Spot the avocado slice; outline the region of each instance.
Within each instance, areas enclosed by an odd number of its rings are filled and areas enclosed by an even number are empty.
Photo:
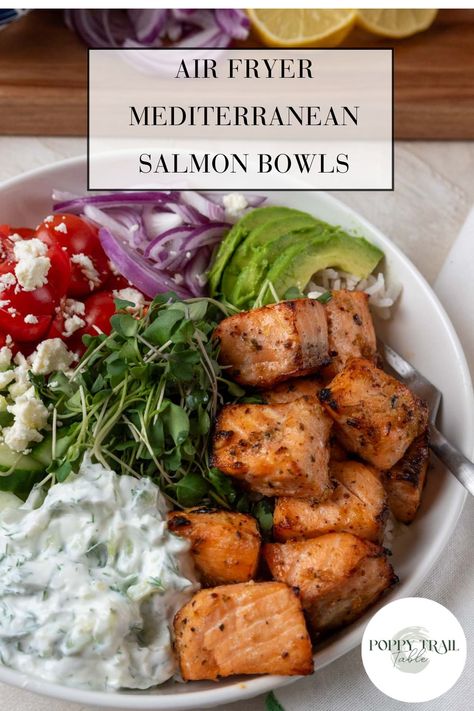
[[[367,277],[375,268],[384,255],[380,249],[362,237],[352,237],[339,228],[332,233],[299,240],[285,250],[275,261],[265,276],[272,284],[280,299],[290,287],[296,287],[303,291],[313,275],[319,270],[330,267],[351,273],[362,279]],[[265,301],[272,302],[270,294]]]
[[[275,206],[267,206],[269,207],[256,208],[248,213],[234,225],[220,244],[209,274],[209,289],[211,296],[215,296],[219,289],[221,278],[226,267],[240,243],[245,240],[252,230],[261,225],[271,220],[291,216],[291,214],[304,214],[290,208]]]
[[[241,285],[239,289],[243,288],[244,295],[256,281],[248,274],[262,252],[263,247],[283,237],[314,225],[316,220],[305,213],[299,213],[295,211],[294,215],[268,221],[253,229],[237,248],[223,272],[220,289],[222,294],[232,303],[238,307],[238,301],[235,290],[238,281]],[[257,282],[254,291],[258,291],[259,286]],[[247,283],[248,279],[252,280]]]
[[[326,236],[335,229],[323,222],[312,219],[312,225],[306,224],[302,227],[294,222],[288,225],[288,229],[269,229],[266,233],[269,241],[249,245],[249,251],[243,252],[254,234],[253,232],[238,251],[242,250],[241,261],[237,260],[238,254],[237,252],[225,272],[222,285],[223,292],[231,303],[240,308],[251,307],[257,297],[266,277],[267,272],[272,266],[275,260],[296,242],[305,242],[317,236]],[[234,259],[237,263],[238,274],[231,288],[227,290],[227,270],[234,267]],[[265,233],[265,228],[259,228],[259,232]]]

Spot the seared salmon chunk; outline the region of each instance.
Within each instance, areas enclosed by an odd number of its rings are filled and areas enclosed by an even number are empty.
[[[290,402],[304,396],[316,397],[323,386],[322,382],[315,377],[308,377],[304,378],[298,378],[277,384],[272,390],[263,391],[262,396],[265,403],[272,404],[276,404]]]
[[[269,388],[280,381],[314,372],[327,360],[328,348],[326,315],[323,306],[317,301],[310,299],[300,299],[287,301],[237,314],[223,320],[214,331],[214,338],[220,341],[219,363],[230,367],[227,374],[242,385],[260,388]]]
[[[313,664],[311,644],[300,602],[294,591],[284,584],[276,582],[254,583],[250,582],[199,591],[176,615],[174,621],[175,646],[183,680],[216,680],[221,677],[255,674],[306,675],[313,671]]]
[[[410,523],[414,519],[420,504],[429,461],[428,430],[414,440],[402,458],[392,468],[382,474],[382,481],[387,493],[389,506],[396,518],[403,523]]]
[[[299,589],[302,603],[312,630],[316,634],[348,624],[353,621],[378,599],[383,592],[398,580],[388,562],[385,549],[369,541],[361,539],[349,533],[331,533],[313,539],[283,543],[266,544],[263,549],[265,558],[273,577]]]
[[[370,467],[354,461],[330,462],[330,471],[335,483],[334,491],[326,500],[319,503],[300,499],[284,497],[278,498],[275,505],[273,534],[275,539],[279,541],[294,539],[311,538],[332,532],[347,532],[375,542],[382,542],[388,511],[385,492],[377,472]]]
[[[320,406],[316,398],[304,397],[292,402],[272,405],[250,404],[238,404],[224,406],[217,418],[213,444],[212,464],[223,472],[240,480],[248,488],[263,495],[274,496],[282,495],[320,499],[329,493],[331,487],[328,470],[329,450],[328,445],[331,422]]]
[[[196,568],[203,583],[207,585],[218,585],[248,581],[255,576],[258,564],[261,540],[256,521],[252,516],[221,510],[202,508],[197,508],[187,511],[176,511],[168,514],[168,528],[175,534],[191,541],[191,551]]]
[[[336,424],[335,432],[347,450],[355,453],[376,467],[382,470],[390,469],[403,455],[415,438],[427,428],[428,414],[426,404],[414,395],[405,385],[376,367],[372,362],[364,359],[352,359],[338,375],[319,394],[319,399]]]
[[[328,326],[328,342],[330,362],[328,366],[324,368],[324,375],[331,378],[343,369],[349,359],[356,357],[370,359],[376,355],[376,337],[373,323],[368,304],[368,295],[360,291],[337,290],[331,292],[332,297],[325,306]]]

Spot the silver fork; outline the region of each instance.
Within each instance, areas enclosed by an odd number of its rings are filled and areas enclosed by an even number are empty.
[[[387,370],[400,379],[404,381],[410,389],[427,403],[429,409],[430,447],[436,455],[449,470],[472,495],[474,495],[474,464],[452,445],[436,427],[436,419],[442,396],[439,390],[408,362],[389,346],[379,340],[379,350],[387,366]]]

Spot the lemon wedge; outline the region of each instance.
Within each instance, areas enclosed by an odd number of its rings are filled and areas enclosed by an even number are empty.
[[[334,47],[341,43],[355,24],[357,16],[357,11],[349,9],[251,9],[247,11],[254,30],[264,44],[268,46],[279,47],[302,47],[306,46],[321,47]]]
[[[433,22],[437,14],[437,10],[431,9],[363,9],[357,11],[357,23],[362,27],[372,33],[386,37],[393,38],[404,38],[427,29]]]

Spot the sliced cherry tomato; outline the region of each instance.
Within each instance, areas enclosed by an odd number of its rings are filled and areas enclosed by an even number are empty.
[[[107,257],[101,246],[97,229],[84,220],[74,215],[65,214],[63,215],[56,215],[40,224],[36,232],[37,236],[48,245],[56,245],[65,249],[71,260],[71,278],[67,294],[75,298],[87,296],[103,287],[110,275]],[[84,257],[89,259],[92,263],[93,271],[92,278],[90,272],[84,264]]]
[[[0,233],[1,233],[7,236],[14,234],[19,234],[22,238],[27,239],[35,236],[35,230],[27,227],[13,227],[7,224],[2,224],[0,227]]]
[[[126,288],[130,288],[132,285],[126,278],[119,274],[115,274],[111,273],[105,285],[106,289],[111,291],[120,290]]]
[[[66,342],[70,344],[69,349],[81,354],[85,351],[85,347],[82,342],[82,336],[87,334],[94,336],[98,335],[98,330],[108,335],[111,331],[110,318],[116,313],[115,302],[112,292],[108,291],[101,291],[88,297],[85,301],[85,314],[80,316],[85,320],[86,324],[84,327],[74,333]]]
[[[47,275],[48,284],[52,287],[57,296],[58,302],[67,292],[71,278],[71,266],[68,254],[58,245],[48,245],[46,256],[50,259],[51,265]],[[1,254],[0,267],[0,274],[13,273],[17,262],[14,252],[15,243],[5,236],[0,232],[0,250]]]
[[[57,300],[56,292],[48,285],[44,286],[32,291],[16,290],[16,284],[8,287],[1,292],[0,311],[0,330],[9,335],[15,340],[25,342],[37,341],[45,335],[50,325]]]

